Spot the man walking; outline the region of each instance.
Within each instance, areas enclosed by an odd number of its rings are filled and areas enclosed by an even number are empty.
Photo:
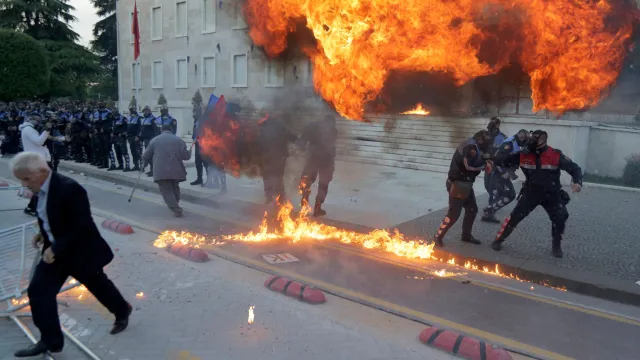
[[[53,172],[41,154],[32,152],[22,152],[11,161],[11,169],[15,177],[34,193],[40,232],[33,239],[34,248],[42,244],[42,259],[37,265],[28,288],[28,295],[34,323],[41,333],[41,340],[32,346],[16,352],[15,356],[21,358],[41,355],[47,352],[62,352],[64,340],[58,316],[56,297],[60,289],[70,275],[86,287],[116,318],[110,333],[116,334],[126,329],[132,308],[104,272],[103,267],[110,263],[114,256],[109,246],[100,234],[93,220],[86,190],[74,180]]]
[[[183,217],[183,209],[179,206],[180,196],[180,192],[179,183],[185,181],[187,173],[183,162],[190,159],[191,155],[191,151],[187,150],[186,143],[179,137],[172,133],[172,125],[162,125],[162,133],[151,140],[142,157],[143,161],[142,170],[148,164],[152,164],[154,181],[158,184],[160,192],[166,204],[176,217]]]

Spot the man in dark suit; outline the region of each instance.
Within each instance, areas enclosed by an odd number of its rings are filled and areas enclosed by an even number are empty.
[[[34,323],[40,331],[41,339],[37,344],[14,353],[16,357],[29,357],[62,350],[64,340],[58,316],[56,297],[67,278],[71,276],[84,285],[115,317],[115,322],[110,334],[117,334],[127,327],[132,308],[104,272],[102,268],[112,261],[114,256],[108,244],[102,237],[92,218],[89,201],[86,190],[74,180],[51,171],[42,155],[32,152],[24,152],[17,155],[11,162],[11,168],[14,175],[22,184],[33,192],[36,198],[36,209],[40,231],[33,239],[34,248],[42,245],[42,259],[37,265],[28,288],[28,294]]]

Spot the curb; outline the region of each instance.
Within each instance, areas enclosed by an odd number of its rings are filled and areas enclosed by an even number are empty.
[[[318,289],[305,285],[299,282],[287,279],[283,277],[272,275],[265,281],[264,286],[273,291],[279,292],[290,297],[293,297],[310,304],[321,304],[327,302],[324,293]]]
[[[18,190],[18,196],[23,198],[30,199],[33,197],[33,193],[29,190],[25,188]]]
[[[166,247],[167,251],[174,255],[178,256],[186,260],[194,262],[206,262],[210,260],[208,254],[203,250],[180,244],[173,244]]]
[[[481,269],[485,266],[493,270],[497,263],[502,273],[512,274],[523,280],[547,286],[562,288],[575,293],[633,305],[640,306],[640,287],[632,282],[628,283],[616,278],[590,273],[587,281],[584,273],[576,270],[558,268],[554,269],[543,263],[538,263],[532,260],[526,261],[501,257],[496,253],[496,257],[481,258],[469,253],[460,253],[444,251],[440,249],[434,249],[433,257],[447,260],[455,256],[458,265],[469,261]],[[60,168],[77,172],[84,172],[86,176],[130,186],[135,185],[135,178],[130,179],[110,173],[84,168],[74,164],[67,164],[61,161]],[[317,222],[359,232],[369,232],[375,229],[370,227],[346,222],[328,219],[321,219]],[[187,201],[193,202],[197,204],[206,204],[218,209],[222,203],[211,199],[202,197],[188,189],[184,189],[182,198]],[[139,190],[147,190],[154,193],[158,193],[158,186],[148,186],[141,183],[137,186]],[[249,229],[252,227],[242,221],[234,221],[215,215],[222,221],[230,222]],[[337,243],[338,247],[343,246]]]
[[[101,226],[114,232],[125,235],[134,233],[134,231],[131,225],[115,220],[110,219],[106,219],[102,222]]]
[[[597,188],[602,188],[616,190],[625,191],[636,192],[640,192],[640,188],[629,187],[625,186],[613,185],[596,183],[588,182],[583,182],[583,186]]]
[[[444,330],[433,327],[428,327],[419,334],[419,340],[423,343],[430,346],[465,359],[472,360],[512,360],[512,357],[508,351],[502,348],[484,342],[475,338],[465,336],[448,330]]]

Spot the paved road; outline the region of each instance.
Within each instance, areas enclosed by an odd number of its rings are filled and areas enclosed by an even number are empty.
[[[107,269],[108,274],[134,306],[129,330],[117,336],[107,335],[113,319],[89,293],[76,289],[62,295],[60,299],[69,303],[69,307],[60,307],[62,323],[102,359],[141,360],[179,359],[184,360],[219,359],[399,359],[454,359],[449,355],[425,346],[415,339],[423,325],[329,295],[327,304],[315,307],[264,289],[265,274],[219,258],[204,264],[195,264],[182,260],[152,246],[156,235],[137,228],[135,235],[123,236],[103,231],[103,235],[116,251],[116,258]],[[5,319],[0,319],[0,360],[12,359],[12,351],[30,344],[14,325]],[[67,344],[64,352],[55,358],[75,360],[84,358],[73,345]],[[24,206],[26,201],[16,199],[14,194],[0,193],[0,205]],[[13,218],[0,217],[0,229],[31,218],[16,214]],[[246,324],[249,305],[255,305],[255,321],[253,325]],[[218,229],[223,225],[209,220],[210,230]],[[93,203],[103,203],[93,195]],[[156,211],[155,216],[170,218]],[[126,196],[119,196],[119,200],[126,202]],[[123,210],[125,216],[134,214]],[[104,219],[96,217],[98,223]]]
[[[637,221],[640,217],[640,192],[625,191],[602,188],[585,187],[580,194],[573,194],[568,209],[570,215],[565,233],[563,247],[565,255],[563,259],[556,259],[550,255],[551,239],[551,223],[544,209],[539,207],[522,222],[507,240],[500,255],[512,259],[533,260],[557,267],[596,273],[634,282],[640,280],[640,232]],[[474,227],[474,235],[483,242],[482,247],[470,246],[459,241],[461,228],[462,217],[445,238],[446,249],[455,252],[479,252],[481,257],[491,257],[496,256],[489,247],[501,225],[480,222],[479,215]],[[432,237],[447,211],[443,209],[396,226],[405,234]],[[515,203],[497,213],[502,221],[512,210]],[[484,194],[477,199],[480,208],[486,205],[488,196]]]

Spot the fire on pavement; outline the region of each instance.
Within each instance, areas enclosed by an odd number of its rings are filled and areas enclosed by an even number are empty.
[[[356,245],[366,249],[379,250],[409,259],[427,259],[445,262],[450,265],[465,267],[463,269],[526,282],[515,275],[503,273],[497,264],[492,268],[475,265],[468,261],[463,264],[458,264],[455,258],[444,259],[433,256],[434,243],[417,238],[412,239],[406,238],[403,234],[396,230],[392,232],[384,229],[377,229],[367,233],[360,233],[310,221],[309,217],[310,207],[304,207],[297,216],[292,216],[293,205],[289,202],[279,208],[276,218],[278,225],[276,229],[270,230],[268,223],[268,213],[264,216],[258,231],[253,232],[213,237],[207,237],[189,232],[163,231],[154,242],[154,247],[163,248],[173,244],[188,245],[195,248],[207,245],[219,245],[230,241],[247,242],[264,242],[285,239],[294,243],[301,241],[313,240],[318,241],[338,241],[344,244]],[[455,273],[443,269],[431,272],[433,276],[448,277],[463,275],[466,273]],[[543,282],[541,285],[552,287]],[[567,291],[563,288],[555,288],[559,290]]]

